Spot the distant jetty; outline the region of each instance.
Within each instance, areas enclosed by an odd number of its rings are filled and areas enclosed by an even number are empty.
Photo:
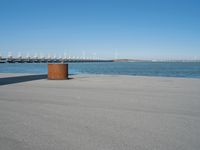
[[[100,59],[84,58],[74,58],[76,57],[70,58],[48,58],[42,57],[44,58],[32,57],[12,57],[4,58],[0,57],[0,63],[66,63],[73,62],[71,63],[80,62],[113,62],[113,60],[105,59]]]

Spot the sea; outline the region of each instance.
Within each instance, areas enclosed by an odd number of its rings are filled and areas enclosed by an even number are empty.
[[[149,76],[170,77],[174,77],[195,78],[200,78],[200,62],[99,62],[95,63],[93,62],[91,63],[69,63],[69,74],[74,75],[82,75],[86,74],[99,75],[120,75],[141,76]],[[40,63],[36,64],[32,63],[4,63],[0,64],[0,73],[20,73],[41,74],[46,74],[47,72],[47,64],[45,63]]]

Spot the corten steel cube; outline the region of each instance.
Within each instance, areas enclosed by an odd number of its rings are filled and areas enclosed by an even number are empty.
[[[48,79],[51,80],[63,80],[68,79],[68,64],[48,64]]]

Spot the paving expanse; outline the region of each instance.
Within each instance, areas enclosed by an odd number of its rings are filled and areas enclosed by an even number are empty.
[[[149,77],[111,76],[79,76],[69,80],[61,81],[51,81],[46,79],[29,77],[29,81],[24,74],[24,82],[21,78],[17,78],[12,74],[0,74],[0,113],[0,150],[200,150],[200,79],[167,78]],[[11,78],[4,78],[9,76]]]

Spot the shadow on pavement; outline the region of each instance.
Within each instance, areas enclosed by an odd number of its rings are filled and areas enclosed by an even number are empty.
[[[0,85],[5,85],[18,83],[30,81],[43,79],[47,79],[47,75],[46,74],[42,74],[40,75],[32,75],[18,76],[12,77],[0,78]]]

